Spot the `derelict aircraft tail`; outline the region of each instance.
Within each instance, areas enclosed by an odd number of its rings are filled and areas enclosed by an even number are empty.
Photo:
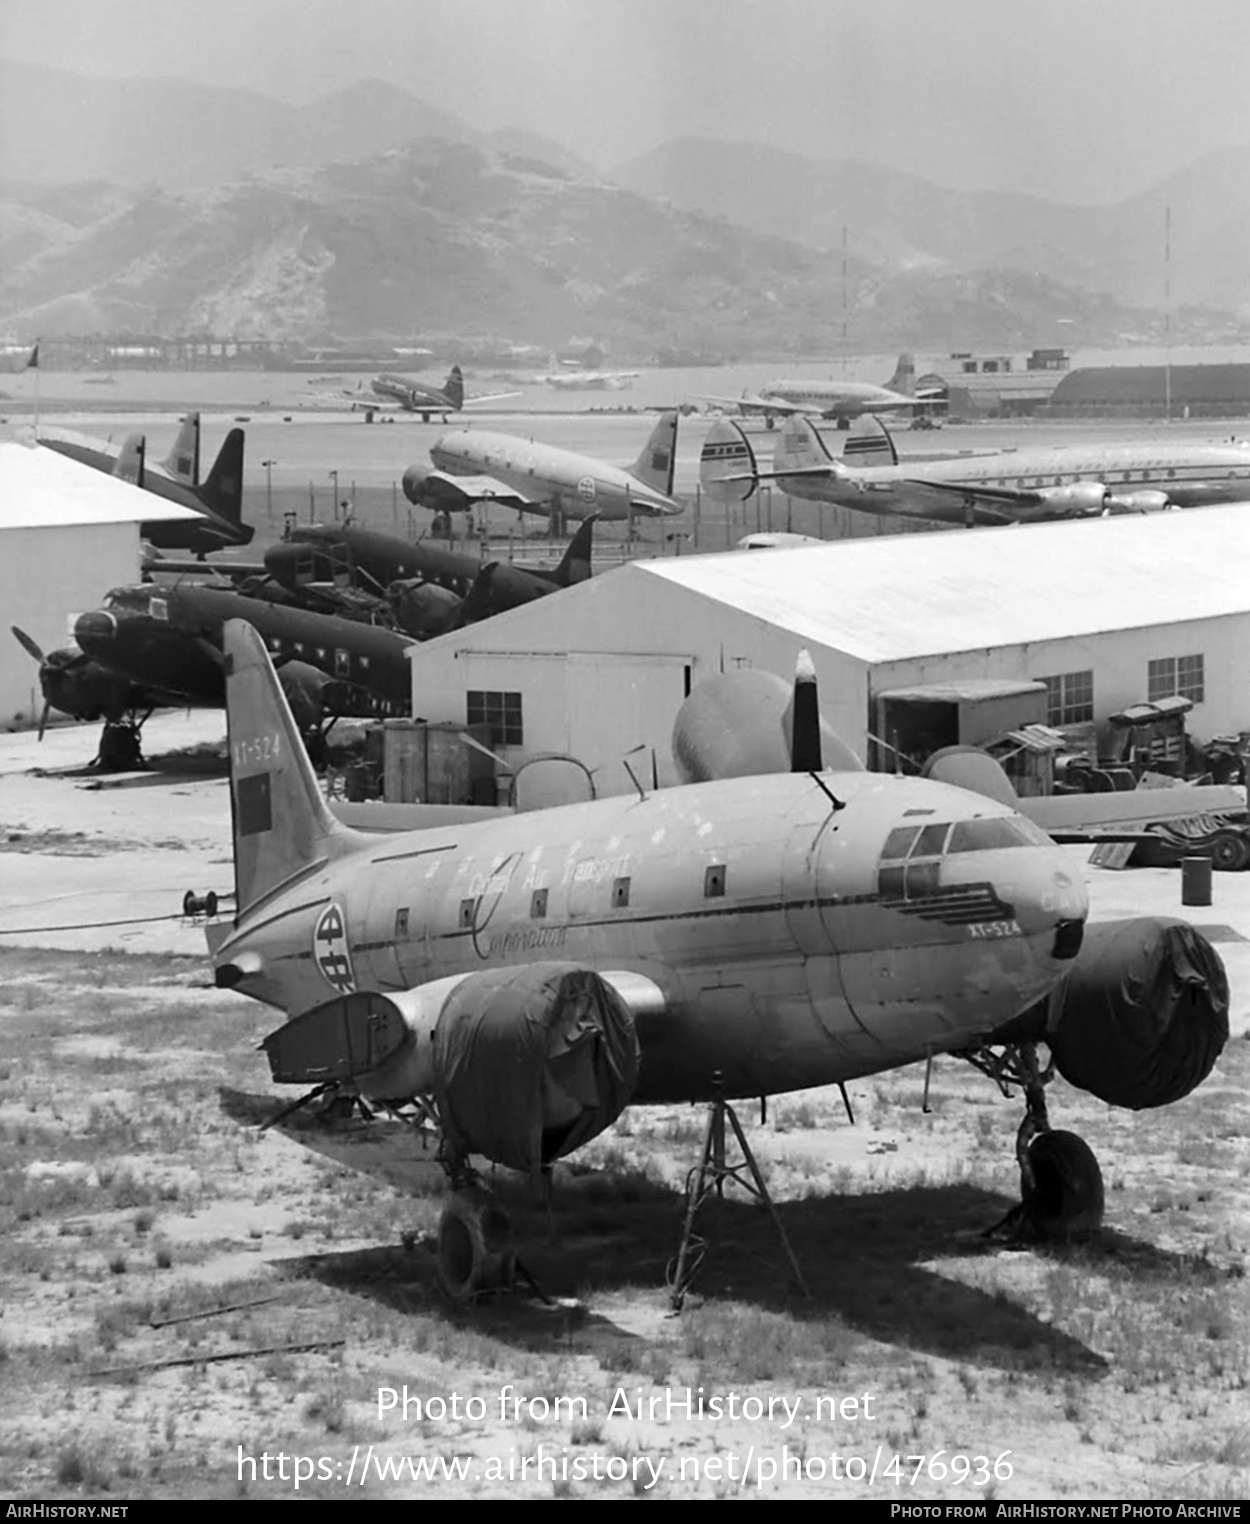
[[[668,497],[672,497],[675,466],[678,416],[675,410],[662,414],[637,459],[629,469],[631,474]]]
[[[235,872],[236,918],[241,918],[251,907],[310,868],[360,847],[359,834],[337,822],[328,810],[285,695],[261,637],[246,620],[228,620],[223,629],[226,678],[226,704]]]
[[[243,464],[244,458],[244,430],[233,427],[227,435],[208,475],[196,491],[212,511],[219,514],[237,526],[241,525]]]
[[[452,368],[442,389],[452,408],[458,411],[463,408],[464,398],[464,388],[462,371],[457,363]]]
[[[168,474],[186,486],[194,488],[199,485],[200,453],[200,413],[192,410],[184,416],[172,448],[162,464]]]

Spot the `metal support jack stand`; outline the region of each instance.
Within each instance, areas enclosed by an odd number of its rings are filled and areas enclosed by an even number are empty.
[[[718,1071],[712,1075],[713,1098],[709,1106],[708,1122],[700,1162],[687,1179],[687,1201],[680,1247],[670,1279],[670,1298],[673,1311],[679,1312],[709,1247],[708,1240],[695,1231],[695,1219],[704,1202],[715,1193],[718,1203],[723,1200],[725,1182],[733,1182],[757,1198],[767,1210],[788,1259],[796,1283],[807,1301],[813,1300],[734,1108],[724,1099],[722,1074]],[[732,1128],[742,1158],[736,1163],[728,1162],[726,1151],[726,1120]]]

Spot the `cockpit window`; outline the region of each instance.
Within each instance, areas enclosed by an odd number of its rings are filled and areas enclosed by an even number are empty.
[[[911,853],[912,857],[937,855],[941,854],[945,843],[949,825],[945,823],[927,825],[922,829],[919,837]]]
[[[1050,838],[1033,823],[1021,818],[991,817],[956,822],[952,830],[947,850],[952,853],[960,852],[993,850],[1050,844]]]
[[[912,844],[920,833],[920,827],[897,827],[890,832],[886,839],[881,855],[883,860],[897,860],[907,856]]]

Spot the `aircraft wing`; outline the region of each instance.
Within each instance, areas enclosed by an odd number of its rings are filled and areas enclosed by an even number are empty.
[[[762,397],[757,394],[747,394],[733,398],[696,393],[701,401],[711,402],[727,407],[736,407],[744,414],[758,412],[789,415],[798,414],[821,417],[826,410],[819,405],[807,403],[796,403]]]
[[[546,500],[523,493],[487,475],[460,475],[438,470],[427,473],[425,481],[437,481],[441,495],[462,494],[466,503],[486,502],[496,502],[519,509],[545,506]]]

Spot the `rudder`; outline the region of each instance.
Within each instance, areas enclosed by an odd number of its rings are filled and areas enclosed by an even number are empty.
[[[190,487],[196,487],[199,482],[200,458],[200,412],[192,411],[186,414],[182,421],[173,446],[162,464],[170,476]]]
[[[722,419],[709,430],[704,442],[700,458],[700,482],[704,490],[715,500],[723,502],[746,501],[755,491],[759,480],[758,467],[754,451],[744,430],[731,420]]]
[[[245,620],[231,619],[222,627],[226,678],[226,708],[235,873],[236,919],[241,919],[252,906],[311,866],[361,845],[356,834],[334,820],[325,803],[286,698],[259,633]]]
[[[674,409],[662,415],[630,470],[631,474],[668,497],[672,496],[675,465],[678,414]]]
[[[115,478],[132,483],[141,488],[144,486],[146,445],[145,435],[139,433],[131,433],[124,441],[111,473]]]
[[[233,427],[229,432],[208,475],[197,491],[210,509],[237,525],[241,525],[243,463],[244,457],[244,430]]]
[[[799,414],[788,419],[778,434],[774,448],[774,470],[778,473],[810,471],[814,468],[831,468],[833,463],[828,447],[812,423]]]
[[[458,411],[463,407],[464,395],[463,375],[460,366],[456,363],[450,371],[443,389],[453,408]]]
[[[589,579],[592,574],[592,551],[594,526],[599,514],[593,512],[583,520],[572,538],[555,572],[555,580],[558,586],[567,587]]]
[[[890,432],[876,415],[863,414],[853,425],[844,444],[842,459],[847,466],[854,468],[889,466],[898,465],[898,456]]]

